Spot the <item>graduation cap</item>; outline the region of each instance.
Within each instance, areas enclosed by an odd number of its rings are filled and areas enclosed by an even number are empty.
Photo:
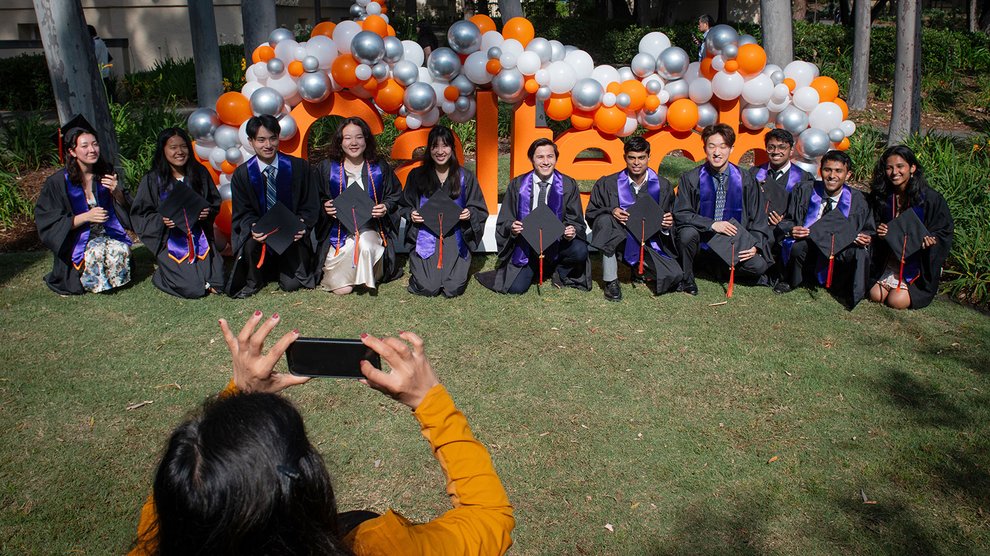
[[[365,190],[354,182],[332,201],[337,211],[336,217],[341,225],[353,235],[355,240],[353,265],[357,265],[359,254],[359,243],[361,230],[369,228],[372,218],[372,211],[374,203]],[[341,242],[339,240],[335,256],[339,251]]]
[[[176,183],[167,198],[159,205],[158,212],[163,216],[173,221],[178,229],[187,234],[191,234],[191,230],[194,224],[199,220],[199,216],[202,211],[210,206],[204,198],[183,183]]]
[[[786,212],[788,200],[788,193],[785,187],[774,184],[765,184],[763,188],[766,195],[766,200],[765,211],[768,216],[772,211],[782,215]]]
[[[441,188],[429,198],[425,204],[418,209],[419,214],[424,220],[424,226],[437,235],[439,245],[438,249],[439,253],[437,268],[441,270],[443,263],[443,238],[453,233],[457,228],[462,208],[450,198],[449,194]]]
[[[64,154],[68,147],[65,143],[66,137],[71,130],[78,128],[86,132],[96,135],[95,129],[84,116],[80,114],[76,114],[69,119],[65,124],[59,127],[51,136],[51,140],[57,147],[60,162],[64,164]]]
[[[522,237],[539,255],[539,282],[543,283],[543,265],[544,251],[559,239],[563,234],[565,227],[554,212],[545,205],[540,205],[529,213],[522,222],[523,226]]]
[[[903,278],[903,271],[906,259],[921,249],[923,245],[923,239],[930,234],[914,210],[909,208],[887,224],[888,229],[885,240],[895,254],[900,250],[899,288]]]
[[[727,292],[727,297],[731,298],[733,294],[735,265],[739,262],[739,252],[750,249],[756,245],[756,238],[734,218],[728,220],[737,230],[735,235],[731,236],[720,233],[716,233],[708,242],[709,248],[730,266],[730,274]]]
[[[809,228],[809,239],[813,242],[822,255],[829,259],[828,272],[826,282],[826,288],[831,287],[835,254],[840,252],[856,240],[858,232],[840,210],[832,210],[825,214]]]
[[[305,225],[300,218],[281,202],[276,202],[255,224],[251,231],[262,234],[269,234],[263,245],[262,255],[257,266],[259,268],[263,265],[265,253],[268,245],[279,255],[291,246],[297,233],[305,229]]]
[[[662,224],[662,208],[648,195],[643,195],[632,205],[627,209],[628,219],[625,225],[630,233],[640,242],[639,266],[638,272],[641,276],[644,272],[645,242],[660,231]]]

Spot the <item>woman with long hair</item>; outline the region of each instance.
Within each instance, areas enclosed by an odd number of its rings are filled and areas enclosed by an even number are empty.
[[[875,167],[871,185],[871,199],[876,220],[878,238],[886,238],[889,223],[907,210],[913,210],[929,232],[922,240],[922,248],[912,255],[902,258],[900,252],[894,252],[885,241],[874,242],[872,261],[872,286],[869,292],[871,300],[898,309],[919,309],[928,306],[938,291],[942,266],[952,246],[954,227],[950,212],[943,196],[928,185],[922,166],[911,149],[903,145],[891,146],[882,154]]]
[[[351,293],[356,286],[372,290],[376,289],[379,283],[391,281],[401,276],[402,270],[396,266],[395,244],[399,227],[396,213],[401,195],[401,185],[389,165],[379,157],[374,136],[365,122],[358,117],[348,117],[341,122],[331,140],[328,159],[321,162],[317,167],[323,211],[318,229],[320,248],[317,260],[323,269],[317,281],[322,289],[341,295]],[[341,223],[334,200],[352,186],[360,188],[368,195],[373,205],[370,224],[352,234],[347,225]]]
[[[225,280],[222,258],[215,248],[213,222],[220,210],[221,197],[208,171],[194,159],[191,141],[185,130],[173,127],[164,130],[159,134],[150,171],[142,179],[131,210],[134,228],[147,248],[156,255],[157,266],[151,281],[157,288],[166,293],[188,299],[199,298],[222,290]],[[205,206],[196,214],[184,215],[184,222],[178,224],[160,212],[160,207],[173,195],[187,195],[191,192],[202,199]]]
[[[89,124],[85,127],[72,127],[63,136],[66,165],[46,180],[36,205],[35,218],[40,238],[54,254],[53,269],[44,279],[50,289],[62,295],[105,292],[127,284],[131,278],[130,240],[125,230],[131,227],[129,216],[130,198],[111,164],[101,157],[99,141]]]
[[[408,243],[413,246],[409,255],[411,277],[407,290],[417,295],[455,297],[464,293],[469,276],[472,251],[476,249],[481,241],[488,215],[487,207],[475,175],[460,165],[455,154],[455,138],[449,127],[435,126],[430,130],[421,166],[412,170],[407,179],[398,214],[409,223],[406,234]],[[419,211],[438,191],[442,191],[462,209],[455,219],[447,220],[444,239],[428,227]]]

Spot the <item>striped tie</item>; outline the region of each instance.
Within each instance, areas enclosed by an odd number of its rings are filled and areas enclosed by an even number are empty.
[[[715,175],[716,189],[716,197],[714,211],[714,218],[717,220],[723,220],[723,216],[726,198],[725,180],[726,176],[725,173],[719,173]]]
[[[276,170],[274,166],[269,166],[265,169],[266,181],[267,185],[266,190],[266,209],[271,209],[277,201]]]

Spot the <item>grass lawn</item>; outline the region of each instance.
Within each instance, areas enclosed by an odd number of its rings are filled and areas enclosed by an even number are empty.
[[[989,547],[990,451],[990,318],[941,299],[922,312],[895,312],[865,303],[849,314],[826,294],[801,291],[777,298],[768,288],[741,288],[725,306],[722,284],[701,280],[701,295],[651,297],[644,288],[624,287],[624,302],[609,303],[596,291],[552,290],[515,297],[496,296],[473,283],[461,299],[420,299],[405,292],[406,279],[382,287],[380,295],[339,298],[315,290],[286,294],[270,289],[249,300],[178,300],[155,290],[149,278],[152,256],[142,247],[135,252],[139,270],[134,286],[114,294],[63,298],[48,291],[41,280],[51,261],[46,253],[0,255],[0,474],[0,551],[11,554],[120,553],[128,547],[168,430],[229,380],[229,360],[215,320],[222,316],[240,324],[253,309],[283,313],[286,329],[297,325],[304,335],[342,337],[413,330],[423,335],[441,378],[491,453],[517,512],[514,554],[606,554],[757,553],[976,554]],[[300,408],[333,476],[340,508],[396,509],[417,522],[439,515],[448,507],[440,472],[407,409],[354,381],[316,380],[286,393]],[[478,267],[491,268],[494,258],[477,257]]]

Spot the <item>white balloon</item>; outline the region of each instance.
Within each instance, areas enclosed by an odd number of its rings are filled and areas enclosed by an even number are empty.
[[[788,99],[790,95],[790,90],[785,84],[781,83],[774,87],[770,100],[775,103],[780,103]]]
[[[403,52],[403,59],[414,63],[417,67],[422,66],[425,60],[425,56],[422,47],[414,41],[408,40],[402,40]]]
[[[549,41],[551,48],[551,56],[550,61],[559,61],[563,60],[566,54],[566,50],[564,46],[560,41],[556,40],[551,40]]]
[[[241,148],[247,152],[249,156],[253,156],[255,153],[254,149],[251,144],[247,135],[246,129],[248,121],[244,121],[238,129],[238,137],[240,144]]]
[[[287,64],[291,61],[295,59],[295,54],[296,50],[299,46],[299,43],[294,40],[288,39],[287,40],[283,40],[277,43],[274,48],[275,52],[275,57],[278,58]]]
[[[671,96],[670,92],[665,89],[659,93],[658,97],[662,105],[666,105],[671,100]]]
[[[481,51],[486,52],[493,47],[501,47],[505,40],[499,32],[495,31],[489,31],[482,34],[481,45]]]
[[[687,70],[682,78],[690,84],[692,82],[697,79],[701,78],[700,73],[700,62],[693,62],[689,64],[689,65]]]
[[[563,61],[573,68],[576,79],[581,79],[586,77],[590,77],[595,67],[592,57],[586,52],[582,50],[575,50],[566,54]]]
[[[216,145],[210,144],[204,144],[203,141],[196,141],[194,145],[194,150],[197,156],[202,159],[208,160],[215,146]]]
[[[413,130],[418,129],[422,126],[422,121],[420,116],[416,114],[410,114],[406,117],[406,121],[408,128]]]
[[[772,80],[766,75],[760,74],[745,82],[742,92],[743,99],[750,104],[757,105],[765,105],[771,98],[774,88]]]
[[[302,98],[298,91],[294,91],[293,93],[285,98],[287,106],[293,107],[299,104],[302,100]],[[359,90],[364,88],[358,87]]]
[[[712,80],[712,84],[713,94],[717,97],[724,100],[732,100],[740,96],[743,90],[744,80],[740,74],[736,73],[729,74],[722,72],[718,72]]]
[[[549,84],[550,80],[550,74],[548,68],[544,68],[539,70],[534,74],[534,78],[540,86],[545,86]]]
[[[809,114],[809,123],[810,127],[821,129],[827,132],[839,128],[842,122],[842,111],[838,104],[831,102],[822,102],[815,107]]]
[[[294,60],[302,61],[306,57],[307,53],[306,46],[306,42],[302,43],[299,43],[297,47],[295,48],[293,56]]]
[[[499,59],[500,65],[505,69],[513,69],[516,67],[517,59],[517,55],[513,52],[503,52]]]
[[[786,107],[790,105],[790,97],[786,97],[781,101],[776,101],[772,99],[767,103],[767,108],[773,113],[778,113],[783,111]]]
[[[626,137],[630,135],[635,132],[638,126],[638,122],[636,118],[627,116],[623,129],[616,134],[619,137]]]
[[[273,89],[283,96],[286,99],[295,94],[297,94],[297,86],[295,80],[286,72],[282,77],[268,80],[267,86]]]
[[[724,67],[725,63],[721,55],[716,55],[712,60],[712,68],[718,72],[724,71]]]
[[[850,120],[845,120],[840,123],[839,128],[847,138],[854,134],[856,127],[855,123]]]
[[[689,98],[697,104],[703,104],[709,102],[713,95],[712,82],[704,78],[699,78],[689,83]]]
[[[252,75],[255,80],[263,84],[271,77],[267,69],[267,65],[264,61],[250,65],[246,71],[246,75]]]
[[[794,80],[796,85],[795,90],[808,86],[817,74],[818,70],[813,64],[806,62],[797,60],[787,64],[783,71],[786,78],[790,78]]]
[[[526,51],[521,54],[516,61],[516,66],[519,71],[525,75],[530,76],[534,75],[541,67],[542,63],[540,57],[536,52]]]
[[[425,114],[421,115],[422,126],[426,127],[430,127],[436,125],[439,120],[440,116],[440,111],[438,107],[434,107],[429,111]]]
[[[468,56],[463,65],[462,70],[463,74],[472,82],[478,85],[489,84],[494,76],[487,71],[487,55],[486,51],[482,50],[473,53]]]
[[[320,69],[329,69],[338,54],[337,47],[331,38],[323,35],[317,35],[310,38],[306,44],[306,54],[315,57],[319,62]]]
[[[655,58],[659,57],[660,53],[671,46],[671,41],[664,33],[658,32],[650,32],[641,38],[639,45],[639,52],[650,54]]]
[[[419,76],[416,82],[423,82],[432,84],[434,80],[431,73],[430,73],[428,68],[424,67],[417,68],[419,72]]]
[[[602,105],[609,108],[615,106],[616,102],[616,94],[609,92],[605,92],[602,97]]]
[[[609,65],[599,65],[592,70],[591,77],[596,80],[605,88],[611,83],[619,81],[619,73],[617,69]]]
[[[629,80],[636,79],[635,75],[629,67],[622,67],[618,69],[619,78],[618,81],[621,82],[627,81]]]
[[[258,89],[259,89],[265,86],[257,81],[247,81],[241,90],[241,94],[250,99],[251,95]]]
[[[550,77],[549,82],[550,89],[553,93],[560,94],[568,92],[573,88],[576,83],[577,79],[574,68],[567,62],[566,56],[564,61],[551,62],[547,69]]]
[[[809,86],[805,86],[795,89],[792,99],[793,104],[798,108],[809,113],[818,105],[820,98],[818,91]]]
[[[370,79],[372,72],[371,67],[366,64],[358,64],[355,69],[355,75],[359,80],[364,81]]]
[[[381,5],[376,2],[369,2],[365,9],[368,15],[377,15],[381,14]]]
[[[518,58],[525,50],[522,44],[518,40],[514,39],[506,39],[500,46],[501,50],[503,54],[509,53]]]
[[[211,151],[209,155],[208,159],[211,165],[215,170],[220,171],[222,163],[226,160],[226,154],[225,150],[219,146],[215,146]]]

